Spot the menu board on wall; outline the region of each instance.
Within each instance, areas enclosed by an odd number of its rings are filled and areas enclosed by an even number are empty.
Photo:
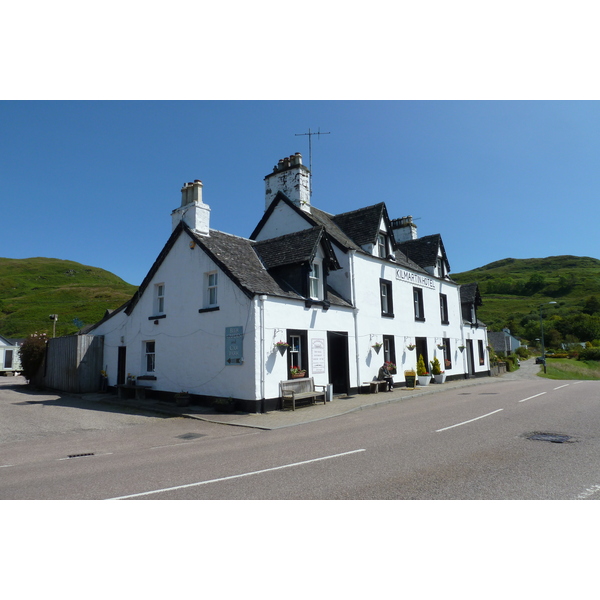
[[[326,372],[325,367],[326,362],[325,357],[325,340],[320,338],[313,338],[311,342],[311,374],[322,374]]]

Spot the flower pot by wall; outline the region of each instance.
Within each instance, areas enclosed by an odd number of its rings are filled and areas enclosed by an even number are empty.
[[[430,383],[431,377],[431,375],[417,375],[417,379],[420,386],[426,386]]]
[[[306,372],[301,372],[299,373],[293,374],[291,375],[291,379],[303,378],[306,376]]]
[[[440,384],[445,382],[446,378],[446,374],[444,373],[440,373],[442,374],[438,374],[434,375],[434,379],[436,384]]]
[[[190,400],[190,396],[187,394],[176,394],[175,399],[176,405],[182,407],[189,406]]]

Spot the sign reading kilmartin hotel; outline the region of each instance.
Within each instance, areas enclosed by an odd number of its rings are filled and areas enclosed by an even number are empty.
[[[398,280],[405,281],[414,285],[425,287],[432,289],[436,289],[436,286],[434,280],[428,277],[412,273],[408,271],[401,269],[396,269],[396,279]]]

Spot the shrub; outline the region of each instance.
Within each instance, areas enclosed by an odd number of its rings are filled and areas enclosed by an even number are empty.
[[[422,354],[420,354],[418,359],[417,366],[417,375],[422,376],[424,376],[428,374],[427,369],[426,370],[424,359]]]
[[[23,343],[20,349],[20,357],[24,376],[27,380],[31,380],[37,373],[43,361],[46,349],[47,337],[45,333],[39,334],[36,332],[28,337]]]
[[[514,355],[509,355],[504,358],[503,361],[506,362],[507,367],[507,371],[510,372],[516,371],[519,367],[518,360],[516,356]]]
[[[586,361],[591,360],[596,361],[600,361],[600,348],[595,347],[593,348],[586,348],[581,350],[579,354],[578,360]]]
[[[526,360],[530,357],[530,353],[527,347],[521,346],[516,349],[515,352],[518,357],[523,360]]]

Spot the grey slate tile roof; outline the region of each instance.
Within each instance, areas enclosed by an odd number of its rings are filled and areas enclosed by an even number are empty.
[[[443,257],[446,263],[447,271],[450,272],[450,267],[440,234],[431,235],[399,243],[398,247],[407,257],[423,267],[433,267],[437,265],[438,252],[441,247]]]
[[[319,243],[323,234],[323,228],[316,227],[311,229],[285,235],[275,238],[254,242],[254,249],[267,269],[288,265],[312,261],[317,251]]]
[[[470,283],[468,284],[462,284],[460,287],[460,296],[462,304],[473,304],[476,306],[480,306],[483,304],[482,300],[477,283]]]

